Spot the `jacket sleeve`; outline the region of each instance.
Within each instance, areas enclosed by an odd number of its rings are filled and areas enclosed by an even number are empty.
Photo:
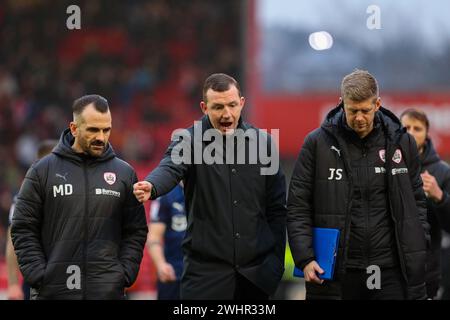
[[[128,187],[128,193],[122,217],[122,238],[119,258],[125,273],[125,286],[130,287],[136,280],[143,255],[143,252],[147,238],[148,228],[146,220],[145,211],[143,204],[139,203],[133,194],[133,184],[138,181],[136,175],[133,170],[133,178]]]
[[[447,232],[450,232],[450,168],[445,165],[445,176],[443,181],[440,186],[443,192],[443,199],[438,203],[433,205],[441,228]]]
[[[427,215],[427,204],[425,194],[423,190],[423,183],[420,175],[421,171],[421,164],[415,140],[410,134],[407,134],[409,141],[409,156],[407,160],[409,159],[408,170],[415,200],[419,215],[419,218],[424,230],[427,243],[427,246],[430,247],[431,243],[430,230],[430,226],[428,222]]]
[[[284,174],[280,166],[276,173],[267,176],[266,199],[267,199],[266,206],[266,215],[268,223],[276,242],[275,253],[280,260],[284,262],[286,241],[286,217],[287,213],[286,202],[286,183]]]
[[[40,288],[47,261],[41,243],[41,227],[42,217],[43,197],[41,183],[36,169],[33,165],[28,171],[23,182],[18,195],[13,216],[11,230],[11,235],[19,266],[26,282],[33,288]]]
[[[314,142],[312,136],[308,135],[302,147],[295,165],[289,188],[287,207],[287,226],[289,243],[293,257],[296,266],[302,270],[309,262],[315,259],[312,242],[313,212],[313,196],[315,168],[314,157],[315,159]]]
[[[183,139],[177,141],[173,141],[169,146],[163,158],[156,169],[153,170],[145,179],[153,185],[151,199],[154,199],[167,193],[170,191],[185,177],[192,162],[192,152],[193,148],[190,142],[190,137],[188,133],[183,135]],[[184,152],[190,153],[187,156],[189,163],[174,161],[172,154],[180,155]]]

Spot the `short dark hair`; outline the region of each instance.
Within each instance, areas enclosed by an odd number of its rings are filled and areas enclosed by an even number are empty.
[[[401,120],[403,116],[407,116],[411,118],[415,119],[421,122],[425,125],[427,132],[429,131],[429,126],[430,126],[428,117],[427,116],[425,112],[419,109],[415,108],[410,108],[404,111],[403,111],[400,117]]]
[[[203,99],[206,103],[206,94],[209,89],[211,89],[218,92],[222,92],[226,91],[230,89],[230,86],[234,85],[237,89],[239,94],[239,96],[241,96],[241,92],[239,84],[234,78],[226,74],[222,73],[214,73],[207,78],[204,83],[203,90]]]
[[[373,97],[378,98],[379,93],[377,80],[368,71],[357,69],[356,68],[353,72],[345,76],[342,81],[341,86],[341,97],[344,101],[347,99],[356,102],[361,102]]]
[[[37,149],[37,158],[40,159],[50,153],[57,144],[59,142],[56,140],[45,140],[41,142],[40,142]]]
[[[84,111],[85,107],[92,103],[97,111],[104,113],[108,112],[109,108],[108,101],[103,97],[99,95],[93,94],[89,95],[86,95],[79,98],[75,100],[72,106],[73,114],[75,115],[79,115]]]

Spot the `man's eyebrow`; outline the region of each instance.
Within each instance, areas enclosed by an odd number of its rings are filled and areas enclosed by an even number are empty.
[[[349,107],[347,107],[349,111],[370,111],[373,107],[374,106],[366,107],[365,107],[358,109],[357,108],[348,106]]]
[[[94,127],[90,126],[92,127],[87,127],[86,130],[94,130],[98,131],[103,130],[109,130],[112,128],[110,127],[102,128]]]

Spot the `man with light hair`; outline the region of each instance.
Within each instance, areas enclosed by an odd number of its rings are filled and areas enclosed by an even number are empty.
[[[300,152],[290,184],[288,199],[288,228],[289,242],[295,263],[305,274],[306,299],[426,299],[425,267],[427,244],[429,238],[425,197],[422,187],[419,156],[414,138],[403,129],[399,120],[393,113],[381,106],[377,81],[368,71],[356,70],[343,78],[341,86],[341,97],[338,105],[329,112],[321,126],[307,136]],[[318,263],[313,247],[313,235],[313,227],[340,229],[340,234],[334,278],[328,281],[320,278],[324,271]],[[376,273],[371,279],[373,269]]]

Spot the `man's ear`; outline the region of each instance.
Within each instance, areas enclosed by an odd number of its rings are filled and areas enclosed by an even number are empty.
[[[374,111],[378,111],[381,106],[381,99],[382,98],[378,97],[375,104],[376,106],[376,110]]]
[[[206,116],[207,112],[207,106],[205,102],[203,101],[200,102],[200,107],[204,115],[205,114]]]
[[[340,105],[341,105],[342,102],[342,106],[341,107],[345,114],[345,110],[342,97],[339,97],[338,107]]]
[[[70,122],[69,126],[72,136],[76,137],[77,133],[77,125],[76,123],[72,121],[73,122]]]

